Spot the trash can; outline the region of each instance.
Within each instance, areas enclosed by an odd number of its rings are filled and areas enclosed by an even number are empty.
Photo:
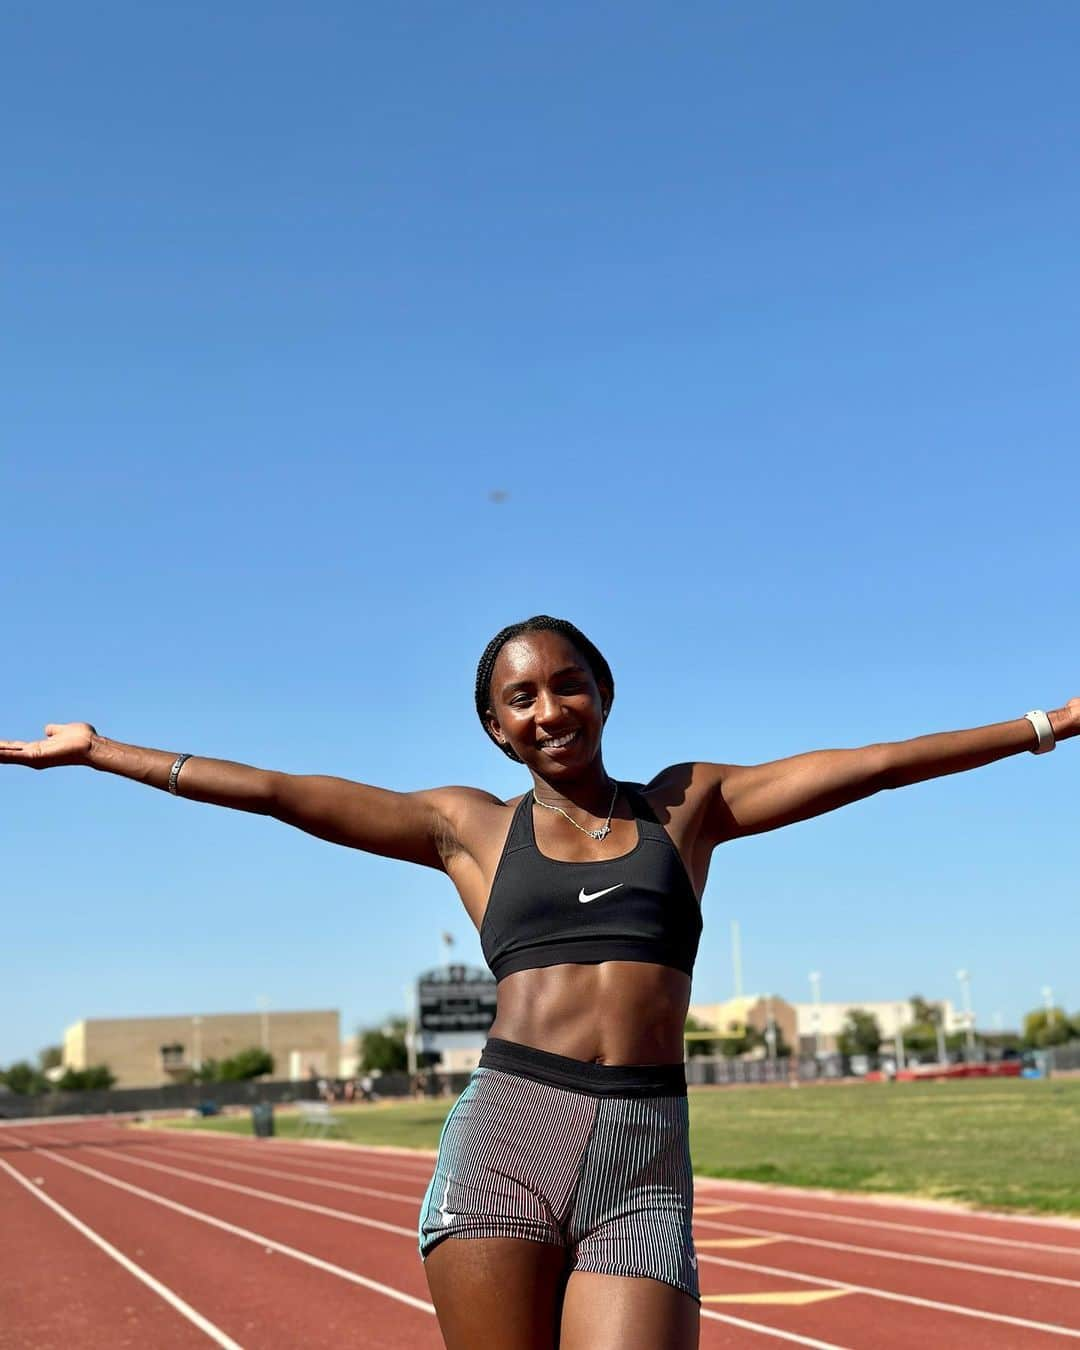
[[[253,1106],[251,1111],[254,1137],[265,1138],[273,1137],[274,1133],[273,1104],[269,1103],[258,1103]]]

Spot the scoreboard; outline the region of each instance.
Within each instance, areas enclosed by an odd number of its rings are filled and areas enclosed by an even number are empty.
[[[460,1032],[487,1032],[494,1021],[496,1009],[496,980],[486,969],[461,965],[447,965],[423,973],[417,981],[417,999],[419,1028],[421,1032],[435,1035]]]

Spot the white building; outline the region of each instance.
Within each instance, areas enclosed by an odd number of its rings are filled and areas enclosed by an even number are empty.
[[[849,1013],[857,1009],[874,1015],[883,1040],[893,1039],[902,1028],[911,1024],[914,1019],[913,1006],[909,998],[892,1000],[808,1003],[793,1003],[796,1014],[798,1038],[803,1051],[813,1053],[819,1031],[824,1053],[837,1050],[838,1040]],[[955,1009],[951,1000],[927,1000],[932,1005],[942,1008],[944,1015],[944,1031],[948,1035],[964,1031],[967,1025],[966,1014]]]

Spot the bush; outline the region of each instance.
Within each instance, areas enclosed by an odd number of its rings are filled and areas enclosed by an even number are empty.
[[[4,1083],[12,1092],[24,1095],[37,1095],[49,1090],[50,1084],[42,1072],[27,1061],[20,1061],[13,1064],[5,1071],[0,1071],[0,1082]]]
[[[274,1069],[275,1062],[272,1055],[260,1047],[249,1047],[224,1060],[206,1059],[200,1068],[189,1075],[188,1081],[205,1083],[231,1081],[244,1081],[271,1074]]]
[[[79,1091],[104,1090],[112,1087],[116,1080],[108,1066],[100,1063],[100,1065],[90,1066],[84,1070],[67,1069],[57,1082],[56,1087],[62,1091]]]

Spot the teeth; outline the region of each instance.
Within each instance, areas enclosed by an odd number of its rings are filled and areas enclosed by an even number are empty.
[[[548,739],[544,744],[545,748],[553,747],[558,748],[566,745],[576,738],[578,732],[575,730],[560,737]]]

